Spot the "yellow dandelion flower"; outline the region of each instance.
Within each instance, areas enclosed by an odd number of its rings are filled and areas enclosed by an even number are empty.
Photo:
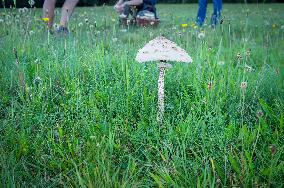
[[[49,22],[49,18],[47,17],[45,17],[41,19],[45,22]]]
[[[180,27],[184,28],[188,27],[188,24],[185,23],[180,25],[182,26]]]

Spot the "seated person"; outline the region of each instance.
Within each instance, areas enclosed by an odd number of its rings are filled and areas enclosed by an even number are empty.
[[[157,2],[157,0],[120,0],[115,4],[114,8],[118,13],[120,18],[122,19],[126,19],[130,16],[128,15],[132,15],[134,19],[138,18],[148,20],[154,20],[158,19],[157,17],[155,5]]]

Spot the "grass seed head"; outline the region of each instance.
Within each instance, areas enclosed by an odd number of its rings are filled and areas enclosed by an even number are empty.
[[[242,57],[240,53],[236,53],[238,54],[236,56],[238,60],[242,59]]]
[[[247,86],[247,82],[242,82],[240,86],[242,90],[246,90]]]
[[[246,56],[249,57],[250,57],[251,53],[251,49],[248,49],[246,52]]]
[[[42,79],[38,76],[34,79],[33,83],[34,81],[34,85],[38,86],[38,85],[42,83]]]
[[[270,151],[273,156],[277,151],[277,149],[275,145],[273,144],[269,146]]]
[[[209,91],[210,90],[213,88],[213,81],[209,81],[207,85]]]
[[[262,111],[260,110],[258,111],[257,112],[257,117],[260,118],[264,115]]]

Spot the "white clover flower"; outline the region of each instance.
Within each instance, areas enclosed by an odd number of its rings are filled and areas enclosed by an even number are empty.
[[[245,70],[248,72],[252,72],[253,70],[253,68],[247,65],[245,65]]]
[[[243,42],[248,42],[248,38],[243,38],[243,40],[242,38]]]
[[[205,37],[205,33],[204,32],[200,32],[199,34],[198,32],[198,37],[199,39],[203,39]]]
[[[34,63],[38,64],[42,61],[41,60],[37,58],[34,62]]]
[[[55,23],[54,26],[53,24],[54,29],[58,29],[59,27],[59,25]]]
[[[38,75],[34,80],[34,84],[37,85],[39,85],[42,81],[42,80]]]
[[[78,25],[79,27],[83,26],[83,23],[81,21]]]
[[[217,62],[217,65],[223,66],[225,63],[224,61],[221,61]]]

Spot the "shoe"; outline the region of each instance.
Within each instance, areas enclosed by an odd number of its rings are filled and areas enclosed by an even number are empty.
[[[59,26],[57,29],[57,34],[67,34],[65,35],[69,34],[69,31],[67,27],[63,26]]]
[[[126,15],[122,13],[122,14],[119,15],[119,18],[123,18],[121,19],[127,18],[127,15]]]

